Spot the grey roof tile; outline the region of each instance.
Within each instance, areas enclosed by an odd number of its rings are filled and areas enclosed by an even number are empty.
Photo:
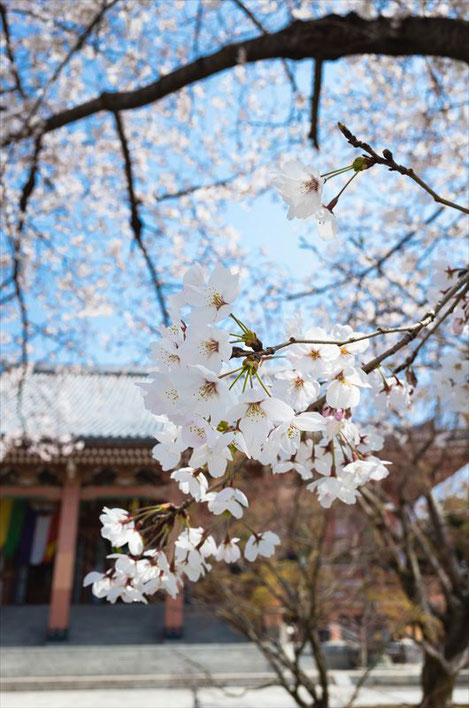
[[[23,388],[21,412],[26,422],[27,433],[37,437],[47,436],[54,439],[67,435],[80,438],[123,438],[142,439],[151,437],[161,426],[157,419],[145,409],[142,392],[137,384],[144,381],[149,371],[144,369],[118,370],[63,368],[57,370],[44,368],[35,370],[27,376]],[[15,369],[0,375],[1,406],[1,434],[14,434],[21,430],[21,421],[17,403],[19,371]]]

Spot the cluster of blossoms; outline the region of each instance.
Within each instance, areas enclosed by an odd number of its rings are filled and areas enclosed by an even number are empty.
[[[154,414],[161,425],[152,454],[188,498],[182,505],[160,504],[131,514],[121,509],[105,509],[101,517],[104,535],[117,550],[127,544],[128,553],[111,554],[115,566],[105,573],[90,573],[85,579],[97,596],[137,602],[161,589],[175,596],[185,577],[194,582],[211,570],[211,561],[234,562],[272,556],[280,540],[273,531],[250,532],[242,550],[240,538],[230,535],[230,523],[242,519],[250,503],[244,492],[236,486],[236,457],[252,459],[280,474],[293,470],[309,483],[306,489],[316,492],[321,505],[328,508],[336,498],[350,505],[356,500],[359,486],[388,475],[387,464],[372,454],[382,448],[384,439],[371,428],[360,429],[351,416],[361,400],[363,388],[372,390],[376,382],[361,369],[361,357],[368,347],[368,339],[347,326],[335,325],[329,332],[316,326],[278,346],[265,348],[255,333],[234,315],[232,308],[238,293],[238,277],[219,265],[208,278],[198,264],[185,273],[183,290],[172,296],[170,304],[175,324],[160,329],[161,337],[154,347],[155,371],[148,382],[141,383],[146,408]],[[209,530],[190,526],[189,508],[197,503],[227,525],[219,544]],[[381,373],[382,384],[378,396],[394,389]],[[285,349],[287,364],[279,368],[276,352]],[[228,319],[236,331],[230,332],[220,324]]]

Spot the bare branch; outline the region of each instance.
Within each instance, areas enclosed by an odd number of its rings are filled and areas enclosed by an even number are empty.
[[[268,35],[269,33],[262,24],[255,16],[247,6],[240,0],[232,0],[236,5],[252,22],[264,35]],[[288,79],[292,86],[293,91],[297,90],[296,82],[294,77],[290,70],[286,61],[282,58],[282,64],[286,75]]]
[[[163,321],[165,325],[169,325],[169,315],[167,310],[162,288],[162,284],[142,238],[142,221],[139,214],[139,201],[135,193],[134,184],[133,170],[128,143],[125,133],[123,124],[119,113],[115,113],[114,117],[124,159],[124,166],[128,190],[130,209],[130,224],[134,235],[134,239],[144,258],[156,293],[157,299],[162,315]]]
[[[425,495],[431,520],[436,535],[437,541],[442,551],[442,559],[445,563],[447,572],[450,577],[454,587],[458,594],[462,592],[464,584],[463,576],[460,569],[454,547],[450,540],[446,523],[438,501],[433,493],[430,489]]]
[[[394,369],[394,373],[396,374],[409,367],[415,360],[418,354],[429,338],[434,335],[437,329],[456,308],[461,301],[465,298],[469,290],[469,285],[466,285],[463,291],[458,294],[454,299],[450,307],[437,320],[432,328],[428,330],[418,345],[410,355],[406,359],[403,363]]]
[[[222,179],[209,184],[203,184],[193,185],[184,189],[179,190],[175,192],[167,192],[156,196],[156,200],[158,203],[172,199],[177,199],[194,193],[200,190],[227,186],[240,176],[238,173],[225,179]]]
[[[395,162],[391,151],[387,149],[383,150],[383,156],[381,156],[368,144],[358,139],[343,124],[339,123],[338,126],[343,135],[353,147],[361,149],[370,156],[367,163],[368,169],[377,164],[385,166],[391,171],[396,171],[405,176],[408,176],[433,197],[434,201],[460,211],[469,215],[469,208],[457,204],[440,196],[416,174],[412,168],[408,168]]]
[[[298,299],[303,297],[322,294],[331,290],[336,289],[345,285],[349,285],[354,280],[360,283],[371,273],[375,270],[380,272],[384,263],[396,253],[400,251],[417,234],[417,229],[413,229],[412,231],[406,232],[396,244],[392,247],[382,256],[369,266],[365,268],[354,276],[350,275],[337,282],[330,283],[324,286],[306,291],[297,292],[286,296],[286,300],[291,300]],[[439,207],[422,223],[429,225],[444,211],[444,207]]]
[[[23,88],[20,76],[17,69],[14,55],[12,47],[6,8],[2,2],[0,2],[0,14],[5,37],[6,51],[10,64],[16,90],[18,91],[23,98],[27,98]]]
[[[311,102],[311,128],[308,136],[312,141],[315,148],[319,150],[319,139],[318,135],[319,127],[318,120],[319,122],[319,111],[320,99],[322,84],[322,75],[323,63],[321,59],[317,58],[315,60],[314,67],[313,90]]]

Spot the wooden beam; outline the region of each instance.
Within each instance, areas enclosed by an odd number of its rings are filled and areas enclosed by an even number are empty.
[[[37,497],[55,501],[60,500],[62,495],[62,487],[56,486],[36,485],[28,486],[12,485],[10,486],[0,486],[0,497],[26,497],[30,498]]]

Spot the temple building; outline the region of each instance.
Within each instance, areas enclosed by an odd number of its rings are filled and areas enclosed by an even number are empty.
[[[99,513],[104,505],[131,508],[161,501],[181,501],[177,489],[161,471],[151,454],[158,422],[143,406],[141,391],[136,384],[145,378],[144,370],[114,371],[37,368],[20,383],[20,372],[16,370],[2,375],[2,433],[7,451],[0,468],[0,495],[1,605],[49,605],[44,637],[50,640],[67,639],[72,605],[97,602],[88,589],[82,587],[83,578],[90,570],[105,569],[105,555],[111,551],[109,545],[100,535]],[[154,635],[179,636],[182,632],[182,594],[176,600],[165,598],[163,626]],[[21,442],[24,435],[33,442],[26,449]],[[18,399],[18,383],[22,391]]]

